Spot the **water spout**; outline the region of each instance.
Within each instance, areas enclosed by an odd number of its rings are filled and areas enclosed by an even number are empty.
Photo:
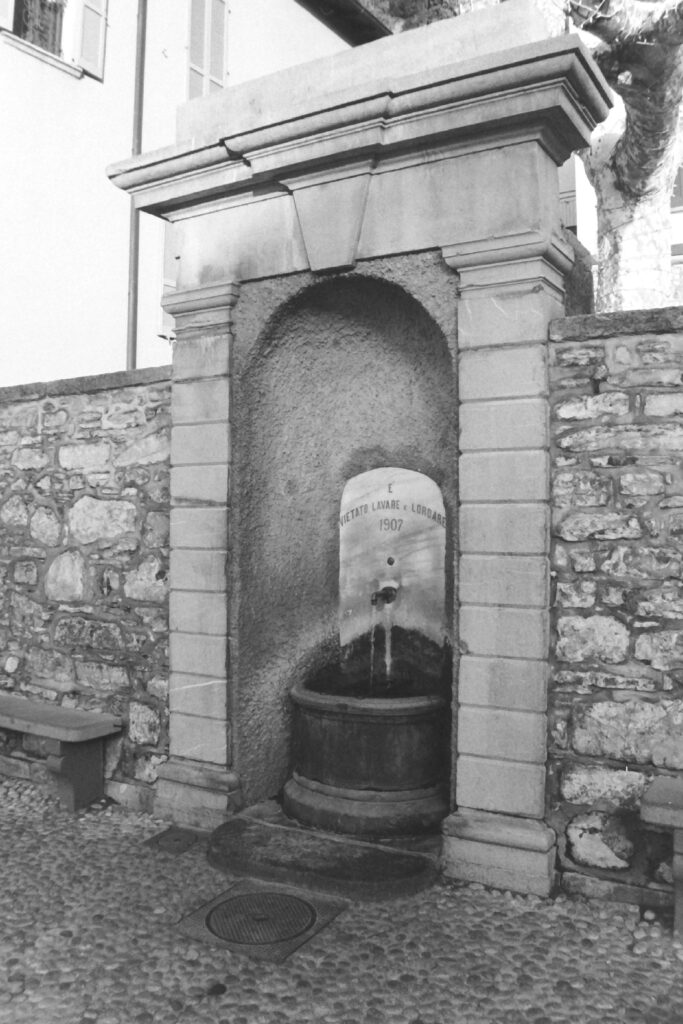
[[[394,602],[398,594],[398,583],[393,581],[383,585],[377,590],[372,593],[371,598],[371,605],[383,607]]]

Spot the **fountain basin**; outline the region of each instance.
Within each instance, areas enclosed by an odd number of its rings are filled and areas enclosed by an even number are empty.
[[[406,697],[362,698],[320,693],[297,684],[290,693],[294,706],[293,753],[294,772],[284,791],[285,812],[306,824],[333,831],[362,836],[408,835],[430,830],[449,812],[446,795],[449,708],[445,698],[433,694]]]

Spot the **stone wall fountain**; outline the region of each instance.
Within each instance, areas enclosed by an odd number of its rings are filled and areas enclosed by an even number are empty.
[[[448,811],[447,796],[450,689],[450,646],[446,632],[445,597],[446,514],[438,485],[419,472],[385,466],[353,477],[345,486],[340,506],[339,659],[294,686],[291,695],[295,707],[293,749],[294,773],[284,792],[285,810],[304,823],[353,835],[374,836],[420,832],[438,824]]]
[[[549,321],[561,315],[573,251],[561,227],[557,167],[586,142],[609,108],[609,88],[579,38],[549,38],[544,12],[529,0],[510,0],[191,101],[179,112],[177,145],[125,161],[109,171],[140,209],[171,221],[179,271],[176,290],[164,303],[175,319],[172,416],[169,760],[159,771],[154,813],[207,829],[285,789],[288,811],[316,824],[361,835],[423,829],[442,818],[444,870],[452,876],[546,895],[554,885],[555,833],[545,824],[549,609]],[[449,696],[447,636],[457,637],[452,732],[448,738]],[[339,578],[334,525],[342,492]],[[449,510],[444,531],[442,506],[433,480],[441,487]],[[441,788],[450,764],[448,804]]]

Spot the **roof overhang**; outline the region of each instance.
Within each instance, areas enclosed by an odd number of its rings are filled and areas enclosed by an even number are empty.
[[[392,34],[390,29],[367,10],[359,0],[295,0],[305,9],[333,31],[345,42],[352,46],[356,46],[371,42]]]

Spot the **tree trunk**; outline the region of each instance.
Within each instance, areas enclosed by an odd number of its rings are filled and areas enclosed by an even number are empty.
[[[590,149],[582,154],[589,178],[596,192],[598,221],[597,283],[595,305],[598,312],[662,306],[673,302],[673,278],[671,268],[671,225],[669,176],[664,175],[660,187],[646,193],[635,194],[624,191],[622,178],[614,163],[614,149],[624,133],[624,110],[618,102],[606,121],[595,130]]]

